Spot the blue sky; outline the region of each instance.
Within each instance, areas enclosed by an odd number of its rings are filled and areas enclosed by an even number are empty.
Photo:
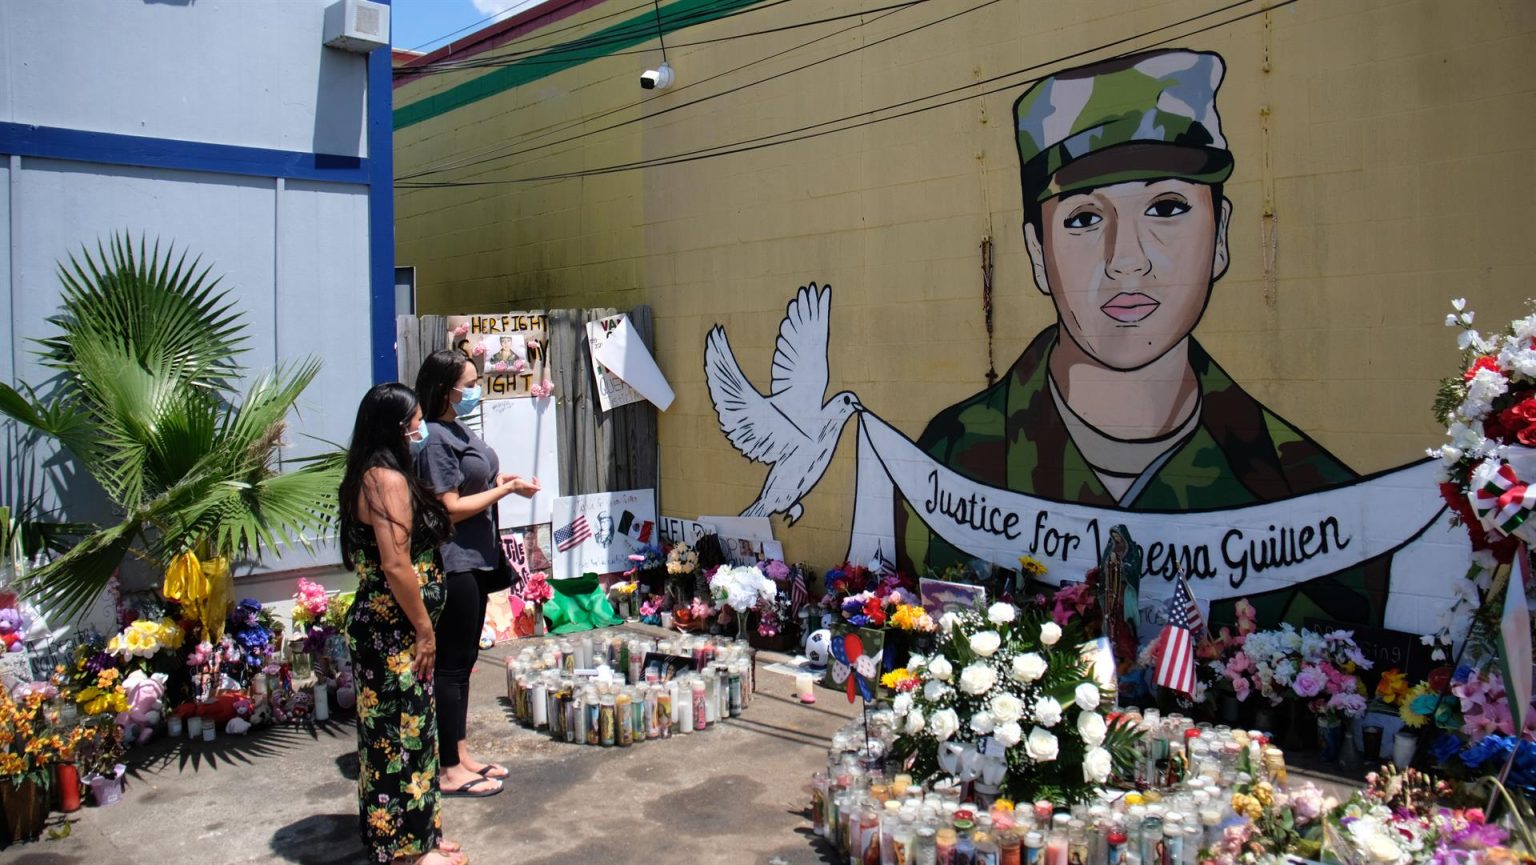
[[[411,49],[428,50],[442,44],[450,33],[467,27],[452,38],[461,38],[495,21],[539,4],[545,0],[392,0],[392,38],[395,47]]]

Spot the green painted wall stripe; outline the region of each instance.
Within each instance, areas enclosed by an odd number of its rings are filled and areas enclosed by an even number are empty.
[[[459,108],[652,39],[657,35],[656,14],[648,12],[581,38],[600,41],[598,46],[559,52],[560,60],[553,60],[549,54],[531,55],[491,71],[479,77],[397,108],[393,115],[393,127],[397,130],[441,116]],[[676,0],[662,9],[660,29],[664,34],[690,26],[715,20],[764,0]]]

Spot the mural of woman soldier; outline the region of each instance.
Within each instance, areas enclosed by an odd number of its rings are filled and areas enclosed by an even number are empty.
[[[996,384],[934,416],[917,443],[927,454],[973,481],[1062,501],[1141,511],[1217,510],[1289,498],[1354,480],[1357,474],[1242,390],[1201,347],[1192,334],[1230,260],[1228,230],[1234,206],[1222,191],[1234,165],[1215,104],[1225,65],[1215,53],[1160,49],[1060,72],[1036,83],[1015,102],[1026,242],[1035,288],[1055,305],[1057,322],[1040,333]],[[1387,557],[1357,567],[1251,598],[1264,623],[1314,617],[1380,625],[1387,594]],[[969,557],[930,530],[906,501],[897,501],[895,519],[898,566],[911,573],[938,570]],[[1231,620],[1230,600],[1213,605],[1212,620]]]

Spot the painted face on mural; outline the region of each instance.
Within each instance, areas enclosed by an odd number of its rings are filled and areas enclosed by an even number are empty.
[[[1082,351],[1104,367],[1131,371],[1150,364],[1186,340],[1202,316],[1213,284],[1225,271],[1228,263],[1227,226],[1231,211],[1230,201],[1214,201],[1212,186],[1175,179],[1117,184],[1052,198],[1042,203],[1041,226],[1027,225],[1024,231],[1038,289],[1052,298],[1063,330]]]

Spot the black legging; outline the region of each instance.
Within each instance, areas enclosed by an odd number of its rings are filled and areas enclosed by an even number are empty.
[[[479,642],[486,614],[487,598],[480,585],[480,571],[457,571],[446,575],[446,603],[435,627],[437,646],[434,683],[438,715],[440,763],[444,769],[460,764],[459,744],[466,736],[469,678],[479,653]]]

